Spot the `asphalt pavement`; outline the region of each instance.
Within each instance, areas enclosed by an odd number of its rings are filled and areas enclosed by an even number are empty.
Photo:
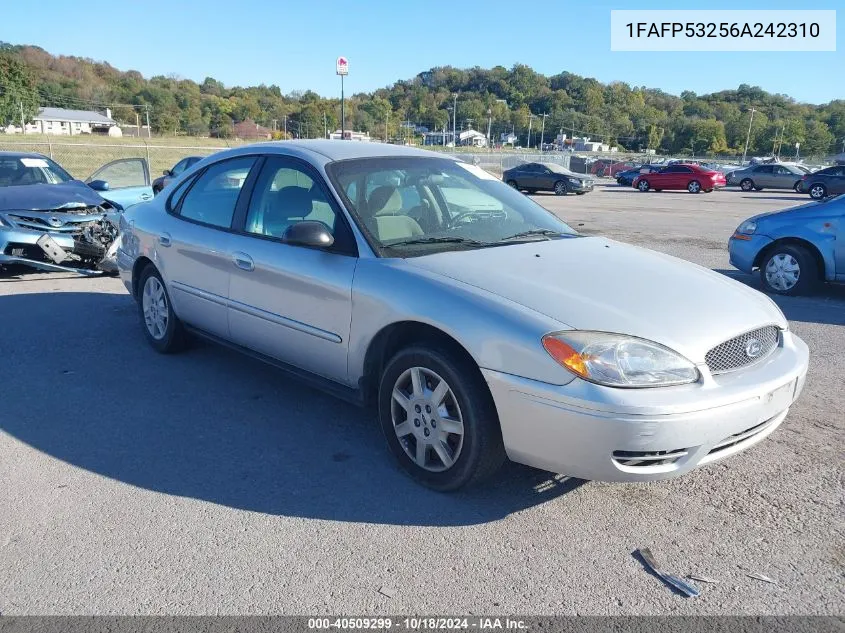
[[[117,279],[15,271],[0,274],[0,608],[2,614],[841,614],[845,611],[842,436],[845,425],[845,288],[829,287],[813,298],[776,298],[795,332],[811,347],[811,366],[805,390],[780,430],[750,450],[672,481],[631,485],[585,482],[511,464],[483,488],[447,495],[426,490],[405,477],[393,463],[372,414],[301,385],[269,367],[212,344],[198,344],[182,355],[160,356],[144,340],[135,305]],[[756,280],[730,269],[725,245],[733,228],[750,215],[808,201],[792,193],[721,191],[710,194],[658,193],[602,186],[586,196],[538,195],[534,198],[579,229],[674,254],[758,287]],[[712,577],[718,584],[699,583],[700,598],[678,596],[645,569],[631,553],[647,545],[667,571]],[[752,579],[749,573],[762,573],[777,584]]]

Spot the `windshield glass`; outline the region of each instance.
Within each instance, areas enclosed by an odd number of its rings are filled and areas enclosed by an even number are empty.
[[[499,246],[535,239],[544,240],[578,236],[577,232],[544,208],[479,167],[445,158],[399,157],[344,160],[327,165],[327,171],[357,222],[379,254],[389,257],[422,255],[445,250]]]
[[[0,187],[36,184],[58,184],[70,181],[72,177],[54,162],[46,157],[34,157],[0,156]]]

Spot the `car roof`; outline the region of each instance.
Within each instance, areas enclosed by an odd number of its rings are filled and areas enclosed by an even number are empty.
[[[47,158],[43,154],[32,152],[3,151],[0,151],[0,157],[13,158]]]
[[[348,140],[344,141],[340,140],[313,139],[309,140],[279,141],[253,144],[245,147],[260,148],[267,150],[275,150],[281,153],[295,153],[306,152],[320,155],[330,161],[334,161],[358,158],[415,156],[420,157],[450,157],[445,154],[398,145],[384,143]]]

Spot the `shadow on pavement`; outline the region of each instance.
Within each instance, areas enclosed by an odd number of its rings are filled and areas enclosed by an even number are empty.
[[[792,195],[755,195],[744,195],[741,197],[745,199],[764,200],[792,201],[809,203],[814,201],[807,195],[800,196]]]
[[[780,308],[789,320],[812,323],[840,325],[845,325],[845,285],[825,284],[820,286],[815,295],[790,297],[766,293]],[[745,284],[762,292],[762,287],[758,274],[750,275],[736,270],[726,269],[714,269],[715,271]]]
[[[212,344],[198,344],[183,354],[166,356],[155,353],[144,339],[134,303],[128,295],[89,291],[0,295],[0,346],[4,358],[0,371],[3,399],[0,408],[0,430],[40,451],[82,469],[147,490],[186,497],[255,512],[320,519],[404,525],[468,525],[493,521],[564,495],[584,482],[509,463],[494,479],[474,489],[449,495],[432,492],[411,481],[395,464],[371,412],[341,402],[293,381],[273,368]]]

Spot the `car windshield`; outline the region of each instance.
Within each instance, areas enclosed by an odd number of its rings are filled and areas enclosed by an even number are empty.
[[[59,184],[73,180],[72,176],[51,160],[45,157],[38,157],[0,156],[0,187],[39,184]]]
[[[577,232],[548,211],[479,167],[445,158],[408,157],[343,160],[329,164],[327,172],[370,242],[383,257],[398,257],[422,255],[445,250],[499,246],[533,240],[547,240],[578,236]]]

